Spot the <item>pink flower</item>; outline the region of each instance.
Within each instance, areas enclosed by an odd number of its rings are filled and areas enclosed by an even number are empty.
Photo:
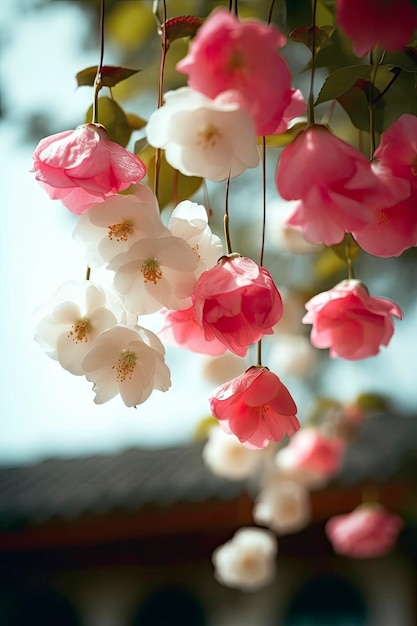
[[[371,254],[382,257],[399,256],[404,250],[417,245],[417,212],[415,208],[417,201],[417,119],[414,115],[404,114],[389,127],[381,136],[380,144],[375,153],[375,160],[372,166],[374,171],[378,176],[390,195],[395,194],[395,202],[388,202],[388,207],[384,204],[375,209],[375,218],[363,227],[353,230],[352,234],[362,249]]]
[[[145,166],[140,159],[119,145],[110,140],[104,127],[98,124],[85,124],[74,130],[61,132],[43,139],[39,143],[33,154],[35,176],[52,199],[59,199],[72,212],[80,215],[87,211],[92,205],[102,201],[109,195],[127,189],[131,183],[139,182],[147,172]]]
[[[358,507],[352,512],[346,515],[338,515],[327,521],[325,531],[336,553],[346,556],[357,558],[371,558],[385,555],[392,549],[403,526],[403,522],[401,518],[390,513],[380,505],[374,504],[366,504]]]
[[[296,414],[297,408],[288,390],[279,379],[277,375],[271,372],[265,367],[250,367],[246,372],[217,388],[210,397],[210,406],[212,413],[219,421],[221,428],[226,432],[233,433],[246,447],[259,449],[267,446],[270,441],[279,441],[286,435],[290,436],[298,430],[299,424]]]
[[[344,280],[329,291],[318,294],[306,303],[307,312],[302,321],[313,325],[311,333],[311,343],[318,348],[330,348],[330,357],[340,357],[350,360],[357,360],[376,355],[379,351],[381,345],[387,346],[394,332],[394,326],[391,317],[402,318],[402,313],[399,307],[389,299],[371,296],[365,286],[358,280]]]
[[[404,48],[410,41],[417,26],[417,12],[409,0],[336,0],[336,22],[347,37],[352,40],[353,48],[356,55],[362,57],[369,53],[373,48],[377,46],[384,50],[394,51]]]
[[[169,344],[173,344],[197,353],[215,356],[223,354],[227,349],[225,345],[217,339],[209,341],[205,340],[203,329],[195,320],[193,306],[183,310],[172,310],[164,309],[162,312],[165,318],[165,322],[164,326],[158,334],[162,340]]]
[[[263,135],[273,133],[280,123],[291,100],[291,74],[286,62],[276,50],[286,44],[286,38],[276,27],[263,24],[255,20],[240,21],[225,9],[218,9],[205,22],[192,42],[187,56],[177,64],[177,71],[188,75],[188,85],[193,89],[213,98],[224,92],[236,92],[241,100],[242,107],[247,109],[254,118],[258,134]]]
[[[249,345],[258,341],[266,334],[272,334],[274,326],[282,316],[283,309],[281,297],[268,271],[251,260],[238,256],[223,256],[215,267],[203,272],[195,284],[193,297],[194,317],[203,329],[205,340],[210,341],[216,339],[223,343],[228,349],[240,356],[245,356]]]
[[[286,468],[309,470],[317,475],[329,477],[333,475],[339,471],[346,446],[345,442],[341,438],[324,434],[320,432],[317,428],[307,427],[302,429],[292,438],[287,446],[279,451],[277,455],[277,463],[280,467],[280,454],[285,456],[284,464]]]
[[[285,110],[283,116],[282,120],[279,125],[275,130],[273,134],[277,134],[285,132],[289,127],[294,118],[305,116],[306,112],[306,102],[302,93],[299,89],[295,90],[294,88],[291,93],[291,99],[289,104]]]
[[[374,156],[382,167],[390,170],[395,177],[402,178],[408,180],[416,192],[417,190],[417,117],[410,114],[403,114],[394,123],[390,125],[388,129],[382,133],[380,143],[374,154]]]
[[[298,200],[294,211],[287,221],[288,224],[300,230],[309,243],[323,243],[330,246],[341,242],[346,232],[355,230],[376,219],[374,209],[387,204],[387,191],[373,171],[369,162],[358,150],[336,137],[325,126],[315,125],[300,133],[292,144],[288,145],[283,151],[279,160],[276,175],[276,182],[279,193],[285,200]]]

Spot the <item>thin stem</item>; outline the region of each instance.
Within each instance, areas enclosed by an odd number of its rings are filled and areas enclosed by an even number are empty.
[[[229,0],[228,5],[228,9],[229,11],[234,13],[237,18],[238,16],[238,0]]]
[[[262,339],[258,341],[257,346],[257,365],[258,367],[262,367]]]
[[[312,0],[312,19],[311,32],[312,64],[310,79],[310,87],[308,99],[308,119],[309,127],[315,123],[314,108],[314,86],[315,76],[316,54],[316,20],[317,4],[317,0]]]
[[[99,37],[100,41],[99,43],[100,51],[100,58],[94,83],[94,92],[92,114],[92,123],[98,123],[98,98],[99,92],[103,86],[102,81],[102,71],[104,56],[104,31],[105,9],[105,0],[101,0],[100,11],[100,33]]]
[[[373,52],[371,49],[370,56],[370,65],[372,65],[372,70],[370,91],[368,97],[369,128],[370,140],[370,144],[369,148],[370,154],[370,159],[372,159],[375,151],[376,146],[375,125],[374,109],[375,105],[373,98],[378,67],[378,63],[375,63],[374,58]]]
[[[226,247],[226,254],[232,254],[232,248],[230,236],[229,219],[229,198],[230,178],[230,174],[226,182],[225,208],[224,221],[224,232]]]
[[[266,211],[267,207],[266,202],[266,139],[264,135],[262,138],[262,176],[263,198],[262,225],[261,246],[260,261],[260,265],[263,266],[264,252],[265,246],[266,224]]]
[[[267,22],[267,23],[269,26],[272,20],[272,18],[275,2],[275,0],[272,0],[270,6]]]
[[[162,0],[162,22],[159,17],[158,10],[159,2],[154,2],[154,14],[158,27],[158,31],[161,36],[161,56],[159,76],[158,87],[158,96],[157,107],[160,108],[163,103],[163,87],[166,56],[169,45],[167,41],[166,30],[165,26],[167,17],[166,0]],[[157,148],[155,155],[155,167],[154,190],[155,196],[158,197],[159,179],[160,175],[161,155],[162,153],[160,148]]]
[[[86,271],[85,280],[88,281],[90,280],[91,270],[90,266],[87,266]]]
[[[353,281],[354,277],[353,262],[351,255],[351,250],[350,246],[352,238],[350,234],[345,236],[345,256],[347,267],[348,275],[348,279]]]

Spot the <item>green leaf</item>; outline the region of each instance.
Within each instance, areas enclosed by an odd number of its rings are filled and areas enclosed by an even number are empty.
[[[336,27],[330,25],[331,26],[316,27],[314,31],[312,26],[308,26],[298,27],[289,34],[289,38],[297,42],[302,43],[312,51],[314,45],[316,53],[321,49],[326,47],[332,44],[331,37]],[[313,42],[313,33],[314,35],[314,44]]]
[[[172,203],[175,205],[180,202],[188,199],[196,193],[203,182],[202,178],[191,176],[186,176],[173,168],[166,160],[164,151],[161,150],[158,192],[158,201],[161,209]],[[153,190],[155,178],[155,161],[156,153],[155,148],[151,146],[147,146],[143,151],[138,154],[147,167],[148,184]]]
[[[295,124],[289,129],[285,132],[273,135],[266,136],[266,146],[273,148],[281,148],[286,146],[293,142],[300,132],[304,130],[307,126],[307,122],[300,122]],[[260,136],[258,139],[258,144],[262,144],[262,139]]]
[[[127,68],[114,66],[103,66],[101,69],[101,76],[102,86],[113,87],[122,81],[141,71],[141,70]],[[78,86],[94,86],[97,72],[97,66],[91,66],[77,73],[76,78]]]
[[[333,72],[326,78],[315,103],[316,105],[325,102],[332,100],[337,99],[351,89],[359,79],[367,79],[370,75],[372,70],[372,65],[355,65],[341,68]]]
[[[202,24],[204,20],[193,16],[180,16],[167,20],[163,26],[166,30],[166,39],[168,46],[175,40],[185,37],[193,37]]]
[[[102,124],[106,129],[110,139],[124,147],[128,144],[132,130],[127,117],[122,108],[112,99],[108,97],[102,97],[98,99],[98,123]],[[92,116],[92,105],[86,115],[86,121],[87,123],[91,122]]]
[[[400,68],[404,71],[409,72],[417,72],[417,42],[413,42],[403,50],[396,52],[386,52],[384,59],[385,64],[395,66]]]
[[[126,117],[131,130],[133,131],[135,130],[139,130],[143,129],[146,125],[148,121],[135,114],[131,113],[126,113]]]

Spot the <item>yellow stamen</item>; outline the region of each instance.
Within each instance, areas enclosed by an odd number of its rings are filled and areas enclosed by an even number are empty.
[[[153,282],[155,284],[162,278],[163,274],[159,264],[156,259],[147,259],[143,264],[141,270],[143,274],[145,283],[149,282]]]
[[[202,131],[198,132],[198,138],[199,136],[198,144],[203,146],[204,148],[213,147],[216,145],[216,141],[222,137],[222,134],[218,128],[211,123],[208,123]]]
[[[67,336],[77,343],[84,342],[88,342],[88,335],[92,329],[90,321],[85,318],[77,321],[71,328]]]
[[[112,368],[116,370],[116,378],[117,382],[122,383],[132,378],[136,365],[137,355],[133,352],[125,350],[121,353],[117,362]]]
[[[134,232],[133,224],[130,220],[126,219],[119,223],[114,224],[108,226],[108,236],[110,240],[114,239],[118,242],[123,241],[127,241],[129,236]]]

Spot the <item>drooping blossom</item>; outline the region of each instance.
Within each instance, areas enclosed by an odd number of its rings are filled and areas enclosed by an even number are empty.
[[[112,327],[122,320],[123,307],[114,294],[108,290],[89,281],[79,282],[74,282],[63,284],[51,301],[44,308],[43,314],[35,329],[35,340],[46,353],[50,357],[58,361],[63,368],[76,375],[83,375],[84,371],[81,364],[84,357],[94,344],[100,333]]]
[[[269,531],[257,528],[243,527],[238,530],[231,539],[215,550],[212,556],[215,578],[224,585],[246,591],[255,591],[271,583],[274,579],[276,568],[277,541],[275,535]]]
[[[191,43],[187,56],[177,64],[176,69],[188,75],[188,83],[191,88],[214,99],[221,93],[230,91],[239,93],[242,105],[253,115],[258,135],[267,135],[274,132],[282,120],[285,111],[290,103],[292,94],[291,83],[292,77],[286,61],[280,56],[278,49],[286,44],[286,38],[276,27],[264,24],[256,20],[240,20],[225,9],[217,9],[204,23]]]
[[[299,423],[296,416],[297,408],[288,390],[275,373],[270,372],[266,367],[251,367],[241,375],[221,385],[212,392],[210,399],[210,408],[212,413],[219,421],[220,426],[225,432],[235,434],[244,445],[250,448],[260,449],[265,447],[272,441],[279,441],[287,435],[291,436],[299,429]]]
[[[218,427],[210,428],[208,435],[208,439],[202,451],[202,458],[213,474],[232,480],[241,480],[252,475],[255,470],[259,467],[262,459],[262,452],[258,450],[251,450],[246,447],[234,436],[226,433]]]
[[[212,99],[187,87],[168,92],[164,96],[165,104],[150,115],[146,130],[148,141],[152,146],[164,149],[167,161],[172,167],[189,176],[194,175],[214,181],[220,181],[238,176],[248,168],[255,168],[259,162],[259,156],[256,140],[255,128],[251,117],[236,101],[221,95]]]
[[[140,182],[146,173],[146,167],[140,159],[116,143],[110,140],[104,127],[99,124],[84,124],[73,130],[64,131],[45,138],[40,141],[33,154],[33,169],[36,178],[52,199],[59,199],[71,212],[81,215],[92,205],[102,201],[109,195],[126,189],[133,183]]]
[[[309,492],[305,486],[299,483],[284,478],[278,474],[270,478],[261,489],[255,501],[253,512],[254,521],[258,524],[264,525],[279,534],[285,534],[298,532],[307,526],[311,519],[311,509]]]
[[[196,353],[217,356],[225,353],[227,348],[222,342],[215,338],[209,341],[205,339],[204,333],[202,328],[195,318],[193,305],[185,309],[175,310],[162,309],[161,312],[164,318],[164,324],[158,334],[163,341],[169,344],[178,346]]]
[[[375,47],[390,51],[401,50],[410,42],[417,27],[417,11],[409,0],[336,0],[336,11],[335,18],[337,24],[348,38],[352,41],[354,51],[357,56],[362,57],[369,53]]]
[[[394,204],[387,207],[382,205],[376,212],[375,219],[368,224],[351,232],[359,245],[368,253],[383,257],[398,256],[405,250],[417,245],[417,171],[416,167],[417,155],[417,117],[410,114],[403,114],[381,134],[380,144],[374,154],[375,160],[371,166],[388,189],[403,187],[403,192]]]
[[[230,350],[240,356],[245,356],[249,345],[256,342],[266,334],[273,334],[272,328],[281,318],[283,309],[281,297],[268,270],[247,258],[236,255],[222,257],[217,265],[200,276],[194,288],[193,301],[195,319],[203,329],[206,340],[218,339]]]
[[[169,230],[163,225],[156,197],[148,187],[142,184],[132,185],[132,193],[126,194],[115,194],[107,197],[100,203],[93,206],[77,220],[73,233],[74,238],[84,243],[87,263],[92,267],[98,267],[110,262],[116,255],[127,251],[133,243],[144,238],[170,235]]]
[[[323,243],[330,246],[341,242],[346,232],[356,230],[376,219],[375,210],[395,203],[398,196],[398,189],[389,190],[381,182],[366,158],[356,149],[332,134],[325,126],[314,125],[299,134],[291,144],[284,148],[279,160],[276,173],[276,184],[282,198],[297,201],[292,214],[287,220],[287,224],[301,231],[309,243]]]
[[[172,234],[185,240],[188,244],[197,254],[199,258],[199,264],[195,272],[196,278],[204,271],[214,266],[223,254],[223,245],[220,238],[212,232],[208,222],[207,212],[205,207],[189,200],[186,200],[179,203],[172,212],[168,225],[169,230]]]
[[[392,550],[403,527],[403,520],[398,516],[391,513],[379,504],[362,504],[350,513],[345,515],[338,515],[328,520],[325,527],[325,532],[332,545],[335,552],[341,555],[353,558],[370,558],[384,556]]]
[[[375,209],[375,219],[364,226],[352,231],[352,235],[361,248],[367,253],[384,258],[402,255],[405,250],[417,245],[417,185],[411,185],[407,179],[394,176],[392,171],[378,163],[374,163],[373,168],[387,187],[403,185],[405,190],[404,197],[392,205]]]
[[[366,287],[359,280],[344,280],[328,291],[316,295],[305,304],[307,312],[302,321],[307,324],[313,324],[310,337],[313,345],[318,348],[330,348],[330,356],[354,360],[363,359],[378,354],[381,346],[387,346],[394,332],[394,325],[392,317],[402,318],[402,313],[399,307],[389,299],[371,296]]]
[[[144,402],[151,394],[153,390],[167,391],[171,384],[169,370],[164,361],[164,348],[159,339],[150,331],[137,325],[134,329],[121,325],[117,325],[112,328],[100,334],[92,348],[85,356],[81,365],[87,379],[94,383],[95,403],[99,404],[109,401],[119,393],[126,407],[136,406]]]
[[[194,273],[199,261],[198,256],[183,239],[170,235],[159,237],[151,237],[139,240],[131,246],[127,252],[119,254],[113,258],[108,268],[115,271],[114,280],[114,287],[124,298],[124,304],[128,310],[139,315],[153,313],[164,307],[171,309],[188,308],[191,304],[191,298],[195,281]]]
[[[329,478],[339,472],[346,448],[346,442],[339,437],[327,434],[314,427],[304,427],[297,432],[290,440],[287,446],[279,450],[276,456],[276,463],[278,467],[284,471],[289,468],[310,471],[314,476],[326,478]]]

